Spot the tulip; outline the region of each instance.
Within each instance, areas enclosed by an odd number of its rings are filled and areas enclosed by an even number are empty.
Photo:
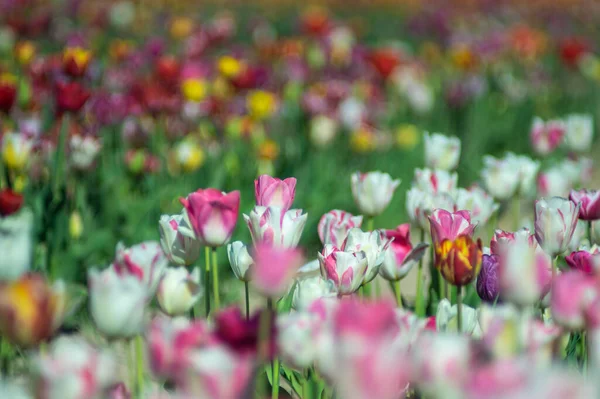
[[[261,90],[254,90],[248,94],[246,104],[249,113],[254,119],[258,120],[262,120],[267,118],[271,116],[276,110],[276,98],[274,94],[267,91]]]
[[[128,248],[121,242],[117,244],[115,260],[113,264],[116,272],[121,275],[126,274],[134,276],[144,283],[148,288],[150,294],[154,293],[168,265],[168,260],[163,251],[159,242],[153,241],[147,241]]]
[[[529,364],[521,359],[503,359],[481,366],[477,366],[473,371],[465,388],[466,397],[471,398],[484,398],[497,397],[502,398],[518,397],[518,395],[523,393],[527,386],[526,376],[529,371]],[[499,397],[498,392],[502,392]]]
[[[240,196],[240,191],[234,191],[227,194],[215,189],[210,188],[208,189],[200,189],[188,195],[188,197],[179,199],[185,208],[185,220],[187,225],[192,226],[193,234],[189,229],[181,230],[183,234],[189,237],[196,237],[203,245],[211,247],[218,247],[228,242],[232,234],[236,224],[239,210]]]
[[[534,119],[530,134],[532,146],[537,153],[541,155],[548,155],[560,145],[566,132],[566,128],[564,122],[560,120],[552,120],[544,122],[541,118],[537,117]]]
[[[316,352],[318,348],[315,344],[316,335],[318,334],[320,325],[320,320],[315,314],[308,312],[296,312],[282,315],[277,318],[277,323],[278,337],[277,342],[280,353],[285,362],[292,365],[297,368],[302,369],[311,366],[316,358]]]
[[[547,199],[542,199],[535,202],[535,236],[538,242],[544,251],[553,258],[565,252],[573,235],[577,222],[581,204],[576,204],[566,199],[559,197],[554,197]]]
[[[0,229],[2,233],[0,236],[0,249],[2,256],[0,259],[0,281],[9,280],[15,280],[27,272],[31,268],[32,246],[32,234],[34,226],[33,213],[27,209],[18,211],[23,199],[20,195],[7,191],[0,192],[0,212],[3,216],[0,219]]]
[[[491,253],[497,255],[501,255],[507,246],[512,242],[519,238],[523,238],[527,240],[530,246],[535,249],[537,247],[537,243],[533,234],[531,234],[529,228],[523,228],[513,233],[505,231],[499,229],[495,230],[495,231],[490,244]]]
[[[250,272],[251,268],[254,264],[254,260],[251,257],[245,244],[240,241],[236,241],[227,245],[227,252],[229,261],[235,276],[240,280],[246,282],[250,281]]]
[[[400,185],[400,180],[392,180],[391,176],[386,173],[379,172],[359,173],[353,173],[351,180],[353,197],[361,213],[365,214],[366,216],[373,217],[382,213],[389,204],[395,190]]]
[[[435,267],[440,271],[442,275],[450,284],[461,287],[470,283],[478,274],[481,266],[482,256],[481,241],[474,242],[472,238],[467,235],[460,235],[454,240],[445,239],[435,244]]]
[[[189,101],[196,102],[196,103],[202,101],[206,96],[208,92],[208,87],[207,83],[204,79],[198,78],[185,78],[181,84],[181,91],[184,97]]]
[[[16,170],[23,170],[29,161],[33,145],[33,141],[22,134],[12,133],[5,133],[2,138],[2,157],[5,164],[9,169]]]
[[[170,262],[177,265],[184,266],[192,265],[198,258],[200,253],[200,242],[193,238],[183,234],[180,230],[180,226],[185,229],[189,230],[190,226],[186,224],[185,215],[161,215],[159,222],[160,244],[163,251]]]
[[[190,274],[185,267],[178,267],[176,268],[167,268],[158,286],[157,294],[157,298],[160,308],[167,314],[172,316],[179,315],[183,315],[188,312],[200,298],[204,294],[200,283],[200,272],[197,267]]]
[[[69,143],[70,155],[70,162],[73,167],[78,170],[83,171],[89,170],[89,169],[93,164],[97,155],[101,149],[101,145],[98,139],[90,136],[83,137],[80,135],[76,135],[71,138]]]
[[[532,305],[543,298],[548,292],[550,288],[551,274],[551,261],[545,253],[541,252],[536,252],[536,248],[531,246],[528,237],[520,236],[516,236],[513,242],[508,243],[500,257],[500,263],[498,269],[498,274],[500,285],[500,294],[502,299],[520,306],[527,306]]]
[[[105,397],[112,385],[117,382],[116,361],[112,353],[104,351],[98,351],[82,338],[77,336],[61,336],[52,343],[47,353],[40,354],[33,359],[33,375],[37,386],[37,390],[43,398],[52,399],[72,399]]]
[[[320,274],[320,270],[318,269],[319,274],[315,275],[309,275],[297,278],[292,300],[292,306],[295,310],[300,311],[308,309],[315,301],[324,298],[329,298],[335,296],[334,288]],[[320,266],[317,259],[317,266]]]
[[[412,223],[419,227],[423,231],[430,228],[430,223],[428,218],[435,209],[443,209],[447,211],[454,211],[455,205],[454,199],[447,193],[443,193],[431,194],[414,187],[407,191],[407,195],[406,202],[407,212]]]
[[[0,74],[0,112],[5,114],[9,113],[17,97],[17,83],[16,79],[13,75],[7,74]]]
[[[310,142],[318,148],[322,148],[326,147],[334,141],[338,130],[338,123],[336,120],[325,115],[317,115],[311,119],[310,123],[309,136]]]
[[[252,211],[249,216],[244,214],[244,218],[250,230],[254,244],[262,243],[279,246],[287,248],[292,248],[297,246],[306,222],[307,214],[302,214],[302,210],[294,209],[286,211],[278,207],[266,207],[256,206]]]
[[[91,53],[90,51],[80,47],[67,47],[63,53],[63,68],[66,74],[76,78],[84,75],[87,69],[89,63],[91,59]]]
[[[254,182],[255,190],[256,206],[272,207],[270,206],[279,207],[285,210],[290,209],[294,199],[295,194],[296,178],[288,178],[284,180],[279,179],[266,175],[262,175]]]
[[[147,330],[146,335],[149,363],[152,372],[155,376],[172,381],[180,381],[186,368],[190,366],[190,357],[194,350],[206,345],[212,344],[215,340],[211,335],[204,321],[200,320],[190,321],[182,317],[170,318],[159,316],[153,319]]]
[[[338,118],[343,126],[348,130],[353,131],[360,129],[363,124],[366,114],[366,107],[363,101],[359,100],[354,96],[349,96],[338,105]]]
[[[588,114],[572,114],[567,117],[565,122],[566,126],[565,141],[566,145],[570,150],[578,152],[588,152],[593,141],[594,129],[592,116]]]
[[[339,248],[342,246],[348,234],[349,230],[356,227],[360,228],[363,220],[363,216],[354,216],[347,212],[339,210],[332,210],[321,217],[318,226],[318,232],[320,240],[323,245],[331,244]]]
[[[277,326],[275,322],[275,314],[267,310],[263,310],[254,314],[249,318],[244,317],[238,307],[234,306],[224,310],[218,313],[215,318],[215,322],[214,335],[218,342],[225,345],[239,355],[249,355],[254,356],[258,354],[260,344],[259,340],[265,338],[260,336],[261,332],[261,317],[269,323],[269,341],[267,347],[267,358],[272,358],[277,352]]]
[[[27,274],[12,282],[0,282],[0,333],[12,343],[24,347],[31,347],[51,338],[62,323],[65,316],[67,300],[64,283],[60,280],[51,285],[39,274]]]
[[[600,219],[600,191],[594,190],[578,190],[580,191],[571,190],[569,195],[569,199],[575,204],[582,203],[579,212],[579,219],[586,221],[591,221]]]
[[[55,92],[56,110],[58,114],[69,112],[76,113],[81,109],[90,97],[90,92],[78,82],[74,81],[69,83],[61,82],[56,84]]]
[[[385,254],[384,262],[378,271],[384,279],[391,281],[396,281],[404,278],[410,271],[421,259],[424,255],[428,244],[424,243],[420,243],[414,248],[410,240],[410,224],[402,224],[394,230],[385,230],[384,234],[387,239],[392,240]]]
[[[570,330],[579,330],[585,328],[585,312],[598,296],[595,280],[589,276],[577,270],[571,270],[563,273],[555,278],[552,287],[551,302],[552,316],[556,323]]]
[[[431,228],[431,234],[433,243],[439,243],[445,240],[453,241],[462,235],[472,236],[474,230],[476,226],[475,224],[471,224],[471,217],[469,211],[463,210],[452,213],[442,209],[436,209],[429,217]]]
[[[466,305],[462,305],[462,314],[461,329],[458,328],[458,309],[457,305],[452,305],[448,299],[444,298],[438,304],[435,320],[436,320],[436,331],[443,332],[461,332],[479,339],[482,333],[478,320],[478,314],[477,310]]]
[[[567,252],[575,251],[584,245],[589,243],[588,237],[588,233],[589,223],[584,221],[580,219],[576,223],[573,235],[569,244],[567,248]]]
[[[380,267],[384,260],[386,252],[390,244],[391,240],[385,238],[379,230],[368,232],[364,232],[357,228],[353,228],[348,233],[348,235],[342,247],[345,252],[362,252],[366,255],[367,261],[367,270],[365,274],[363,284],[367,284],[376,277]]]
[[[425,163],[428,168],[445,170],[447,171],[456,169],[460,158],[461,144],[460,140],[456,137],[450,137],[437,133],[429,134],[427,131],[424,138],[425,142]]]
[[[415,187],[427,193],[435,194],[440,193],[447,193],[454,196],[457,186],[458,175],[455,173],[450,173],[444,170],[419,169],[415,169],[414,182],[414,187]]]
[[[177,164],[184,172],[189,173],[197,170],[205,163],[205,155],[200,145],[193,140],[187,139],[179,142],[174,148],[175,157]]]
[[[469,211],[474,222],[483,225],[487,223],[492,215],[496,212],[499,206],[490,195],[481,188],[476,185],[467,190],[459,188],[457,192],[456,203],[456,209],[464,209]]]
[[[495,198],[499,200],[508,200],[518,194],[529,194],[535,186],[535,178],[540,166],[539,162],[532,160],[525,156],[519,156],[512,153],[507,153],[503,159],[499,159],[489,156],[483,156],[484,166],[481,172],[481,177],[488,192]]]
[[[302,255],[300,250],[291,248],[285,248],[273,247],[267,244],[258,244],[255,249],[254,256],[255,263],[251,271],[251,280],[257,290],[265,296],[272,298],[280,298],[286,293],[293,278],[296,272],[302,263]]]
[[[88,279],[90,302],[90,313],[96,326],[101,333],[112,338],[130,338],[143,331],[144,325],[145,309],[149,294],[147,285],[138,278],[130,274],[119,275],[114,267],[110,267],[101,272],[91,269],[88,273]]]
[[[546,170],[540,173],[537,179],[537,187],[538,195],[543,197],[556,196],[567,196],[572,188],[576,186],[581,178],[581,166],[577,163],[566,159],[565,161],[555,164]]]
[[[367,269],[367,258],[366,253],[362,251],[356,252],[346,252],[338,249],[329,243],[324,248],[322,252],[318,254],[321,269],[321,273],[324,279],[330,281],[337,290],[338,295],[349,295],[356,291],[360,287],[364,280]]]
[[[566,256],[565,259],[570,268],[582,272],[587,275],[591,275],[595,274],[597,270],[600,270],[600,250],[594,245],[592,248],[588,249],[583,248],[582,250],[572,252],[571,254]]]
[[[500,293],[498,275],[499,259],[499,255],[486,255],[484,254],[482,258],[482,267],[477,279],[476,289],[479,296],[483,301],[490,303],[495,303],[498,299]]]

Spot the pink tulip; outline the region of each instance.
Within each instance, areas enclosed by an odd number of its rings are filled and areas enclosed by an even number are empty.
[[[145,284],[152,295],[155,291],[168,265],[168,259],[163,251],[159,242],[152,241],[148,241],[133,246],[127,249],[122,242],[117,245],[115,259],[113,265],[116,272],[120,275],[126,274],[133,275]]]
[[[566,130],[564,122],[559,120],[550,120],[545,122],[540,118],[536,117],[531,128],[530,136],[532,145],[536,152],[541,155],[548,155],[560,145],[566,132]]]
[[[349,230],[355,227],[360,228],[363,220],[363,216],[354,216],[347,212],[339,210],[332,210],[321,217],[318,226],[318,232],[322,245],[331,244],[339,248],[341,247],[348,234]]]
[[[254,182],[255,186],[255,191],[256,205],[268,207],[271,206],[276,206],[286,210],[290,209],[294,199],[295,194],[296,178],[288,178],[283,180],[266,175],[262,175]]]
[[[452,241],[456,240],[457,237],[461,235],[472,235],[476,225],[471,223],[470,213],[468,211],[462,210],[452,213],[442,209],[436,209],[429,217],[432,239],[434,243],[439,243],[446,239]]]
[[[362,251],[356,252],[346,252],[339,249],[328,243],[318,255],[323,278],[332,282],[333,286],[337,289],[338,295],[349,295],[355,292],[360,287],[364,280],[367,269],[367,258],[366,253]]]
[[[267,244],[259,244],[256,246],[253,258],[255,262],[254,267],[251,271],[251,280],[256,289],[262,294],[268,297],[275,298],[280,298],[285,294],[297,271],[302,264],[303,260],[301,251],[297,249],[283,248],[274,247]]]
[[[579,270],[585,274],[589,275],[593,275],[596,271],[600,269],[600,250],[595,245],[592,249],[588,250],[582,250],[573,252],[569,255],[565,257],[567,264],[573,269]]]
[[[465,387],[468,399],[479,399],[498,398],[498,393],[502,392],[503,397],[508,398],[520,392],[526,386],[529,372],[528,363],[522,360],[512,359],[502,359],[485,365],[474,368]]]
[[[495,230],[495,231],[490,244],[490,250],[492,254],[498,255],[502,254],[507,245],[515,241],[516,238],[521,237],[527,238],[530,246],[533,248],[537,247],[537,243],[533,234],[531,234],[529,229],[523,228],[515,232],[511,232],[505,231],[499,229]]]
[[[200,189],[188,195],[188,197],[179,199],[185,208],[185,215],[193,229],[195,236],[203,245],[211,247],[217,247],[226,243],[230,238],[236,225],[239,210],[240,200],[240,191],[235,191],[228,193],[224,193],[212,188]]]
[[[582,204],[576,204],[564,198],[558,197],[554,197],[547,199],[540,199],[535,202],[535,237],[542,248],[546,253],[552,257],[556,257],[566,251],[571,240],[578,220],[579,210]]]
[[[571,190],[569,195],[569,199],[575,204],[581,203],[581,207],[579,213],[579,220],[591,221],[600,219],[600,191],[594,190],[578,190],[580,191]]]
[[[402,224],[394,230],[385,230],[384,234],[386,238],[393,239],[387,251],[382,265],[378,272],[386,279],[392,281],[396,281],[405,277],[412,268],[423,256],[428,245],[425,243],[420,243],[414,248],[410,240],[410,224]]]
[[[557,324],[561,325],[571,330],[577,330],[585,327],[585,311],[593,302],[598,295],[596,287],[596,281],[592,278],[577,270],[571,270],[563,273],[556,277],[552,287],[551,302],[552,315]]]

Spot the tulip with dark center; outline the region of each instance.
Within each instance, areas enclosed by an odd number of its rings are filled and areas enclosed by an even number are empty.
[[[499,295],[499,288],[498,271],[499,259],[498,255],[483,255],[481,270],[477,278],[476,290],[479,296],[483,301],[490,303],[494,303],[497,299]]]
[[[446,239],[435,245],[435,267],[439,270],[446,281],[451,284],[460,287],[469,284],[478,274],[481,268],[482,258],[481,241],[475,242],[469,235],[461,235],[453,241]]]

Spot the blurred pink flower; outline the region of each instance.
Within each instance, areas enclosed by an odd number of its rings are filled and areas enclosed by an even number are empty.
[[[591,277],[577,270],[571,270],[558,275],[552,285],[551,304],[552,316],[556,323],[570,330],[579,330],[585,327],[585,311],[593,302],[598,297],[597,282]]]
[[[273,247],[267,244],[259,243],[255,248],[253,256],[254,262],[254,266],[251,270],[251,281],[255,288],[262,294],[271,298],[280,298],[286,293],[292,280],[303,261],[303,257],[301,251],[297,249]]]
[[[256,205],[265,207],[276,206],[286,210],[290,209],[294,199],[295,193],[296,179],[292,177],[283,180],[266,175],[262,175],[254,181],[255,191]]]
[[[561,143],[565,134],[566,130],[564,122],[560,120],[551,120],[544,122],[540,117],[535,117],[533,122],[530,133],[531,142],[535,152],[541,155],[547,155],[554,151]]]

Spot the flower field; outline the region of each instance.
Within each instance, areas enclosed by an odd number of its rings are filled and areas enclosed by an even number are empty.
[[[332,0],[330,8],[267,1],[227,6],[212,1],[202,5],[156,1],[0,0],[0,398],[57,399],[193,398],[422,399],[593,398],[600,397],[600,201],[595,135],[600,108],[599,7],[581,2],[469,2],[392,4],[390,0],[345,7]]]

